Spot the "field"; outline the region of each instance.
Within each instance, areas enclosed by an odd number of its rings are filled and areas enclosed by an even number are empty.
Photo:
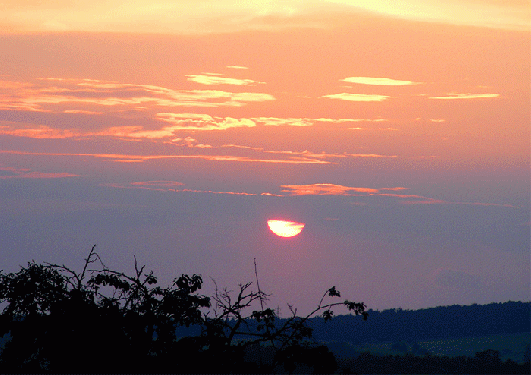
[[[336,353],[346,354],[353,351],[360,352],[369,352],[382,355],[391,355],[404,354],[407,347],[407,352],[416,352],[426,350],[431,354],[437,356],[447,356],[451,357],[460,356],[474,356],[475,353],[490,349],[496,350],[500,352],[500,356],[503,361],[510,359],[516,362],[523,362],[525,347],[531,343],[531,333],[519,333],[517,334],[502,334],[477,337],[465,337],[441,340],[427,341],[421,341],[416,343],[378,343],[358,345],[342,344],[331,344],[331,346]]]

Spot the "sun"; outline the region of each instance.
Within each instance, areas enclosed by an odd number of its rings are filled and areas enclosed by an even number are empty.
[[[268,220],[267,223],[269,228],[272,232],[278,236],[287,238],[289,237],[293,237],[297,235],[301,232],[305,225],[304,223],[299,223],[290,221],[278,220]]]

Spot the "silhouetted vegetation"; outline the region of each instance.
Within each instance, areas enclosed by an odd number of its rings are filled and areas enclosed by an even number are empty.
[[[286,372],[333,372],[336,368],[335,359],[326,346],[320,346],[311,340],[312,329],[307,326],[308,320],[319,312],[327,322],[333,315],[333,307],[343,305],[355,314],[367,318],[364,304],[347,301],[326,304],[324,299],[341,296],[334,286],[322,296],[317,308],[305,317],[297,317],[295,308],[290,307],[293,316],[280,322],[274,311],[263,304],[269,296],[260,290],[257,277],[257,291],[251,290],[251,283],[242,284],[234,297],[228,290],[217,291],[212,298],[198,294],[203,282],[200,275],[181,275],[168,287],[159,287],[153,272],[146,273],[136,262],[133,276],[107,268],[93,247],[85,261],[82,271],[77,272],[64,265],[31,262],[16,273],[5,274],[0,271],[0,300],[5,306],[0,319],[0,334],[6,338],[0,359],[0,372],[55,372],[106,372],[144,372],[193,372],[197,373]],[[200,336],[178,338],[175,327],[195,325],[201,328]],[[261,308],[245,315],[246,310],[259,302]]]
[[[297,316],[297,310],[288,304],[291,317],[280,319],[273,309],[265,307],[269,296],[260,289],[255,263],[256,291],[251,283],[241,284],[234,292],[216,287],[215,295],[209,297],[199,294],[203,281],[200,275],[180,275],[167,287],[158,286],[153,272],[147,272],[135,262],[133,276],[112,270],[105,266],[93,246],[80,273],[64,265],[31,262],[16,273],[5,274],[0,270],[0,302],[4,308],[0,318],[0,373],[76,373],[405,373],[530,373],[529,343],[523,352],[519,363],[511,359],[503,361],[499,351],[490,349],[478,351],[472,356],[437,356],[425,347],[426,341],[490,334],[508,334],[529,331],[531,303],[511,302],[500,304],[441,307],[411,311],[395,309],[380,312],[369,310],[371,318],[368,322],[364,304],[348,301],[326,302],[341,295],[334,286],[323,294],[315,310],[305,316]],[[359,344],[383,343],[395,354],[379,355],[358,350]],[[334,317],[333,307],[345,306],[352,314]]]

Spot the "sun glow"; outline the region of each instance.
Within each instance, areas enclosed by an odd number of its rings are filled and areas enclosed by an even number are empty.
[[[297,235],[301,232],[305,225],[304,223],[299,223],[290,221],[278,220],[268,220],[267,224],[269,228],[272,232],[278,236],[287,238],[289,237],[293,237]]]

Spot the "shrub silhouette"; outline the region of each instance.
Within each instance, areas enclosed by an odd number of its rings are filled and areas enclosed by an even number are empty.
[[[311,341],[312,331],[306,324],[308,319],[321,312],[326,321],[333,317],[332,307],[343,305],[356,314],[367,318],[364,304],[347,301],[325,304],[325,298],[341,296],[334,286],[326,291],[315,310],[304,317],[298,317],[294,308],[290,306],[292,316],[281,323],[273,310],[263,305],[269,296],[260,290],[255,267],[257,291],[250,290],[252,283],[241,284],[236,297],[228,290],[217,291],[212,298],[198,294],[204,280],[198,275],[181,275],[168,287],[157,286],[157,279],[152,272],[147,272],[135,262],[133,276],[107,268],[93,246],[81,272],[77,272],[64,265],[30,262],[17,273],[5,274],[0,270],[0,301],[6,305],[0,317],[0,335],[8,335],[9,339],[0,355],[0,372],[169,372],[249,372],[294,371],[303,364],[317,373],[334,371],[336,365],[334,357],[326,348]],[[201,334],[197,337],[176,338],[176,326],[201,325]],[[267,361],[245,359],[249,348],[259,348],[258,352],[275,353]],[[258,301],[261,308],[244,315]],[[211,307],[213,311],[202,312]]]

